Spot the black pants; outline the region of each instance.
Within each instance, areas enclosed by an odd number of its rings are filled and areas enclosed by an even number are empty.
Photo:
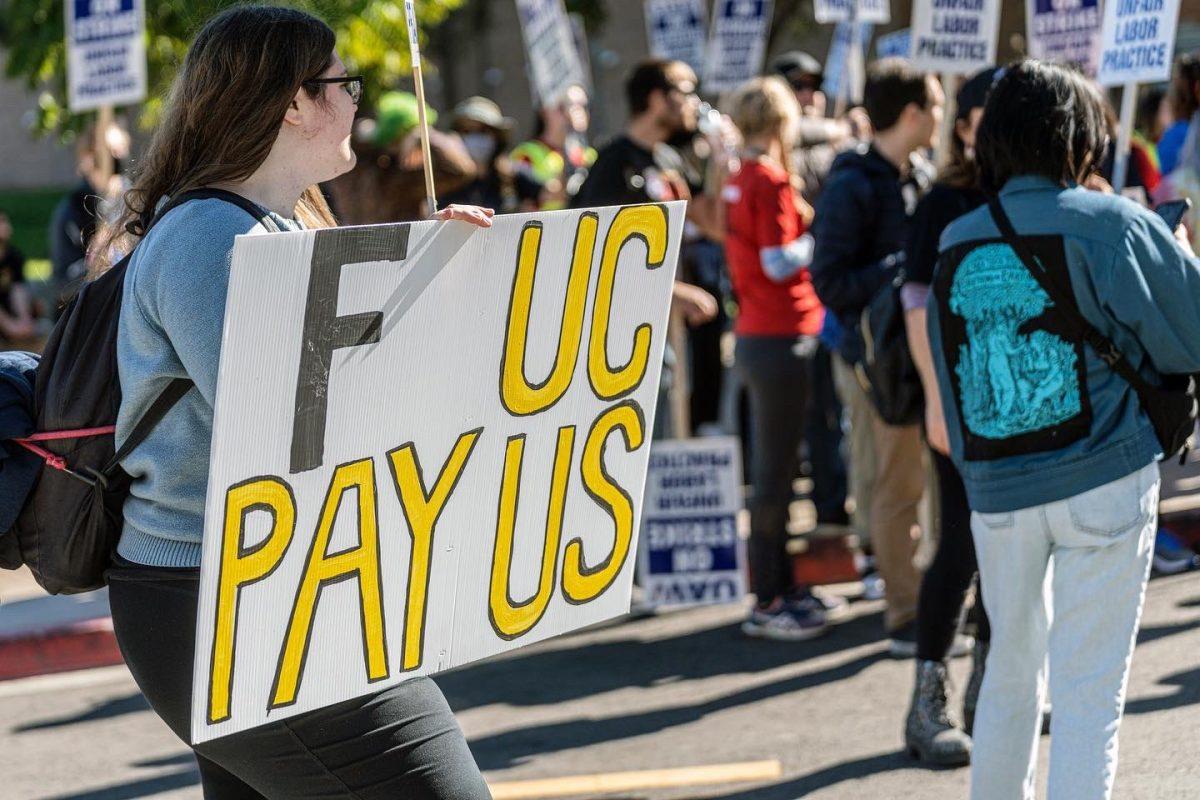
[[[934,559],[924,575],[920,589],[917,622],[917,658],[921,660],[943,661],[948,655],[960,622],[966,595],[978,570],[975,549],[970,527],[970,511],[961,476],[950,458],[931,450],[937,478],[940,502],[941,536]],[[980,595],[975,602],[977,637],[982,641],[990,641],[990,628]]]
[[[752,430],[750,475],[753,494],[749,504],[751,513],[750,562],[752,588],[760,604],[767,604],[792,589],[790,560],[786,550],[789,505],[793,497],[792,481],[797,469],[798,452],[803,436],[813,360],[818,344],[816,338],[764,337],[738,336],[735,348],[735,364],[749,397]]]
[[[850,521],[846,509],[848,486],[847,468],[842,453],[843,432],[842,427],[843,409],[835,391],[831,353],[823,344],[817,348],[813,361],[810,399],[805,432],[813,488],[811,498],[816,510],[816,520],[818,524],[848,525]]]
[[[195,748],[205,800],[306,800],[310,798],[372,800],[490,800],[491,795],[442,693],[429,678],[416,678],[379,692],[204,743]],[[179,570],[144,567],[120,560],[109,573],[109,595],[115,632],[126,663],[152,708],[183,741],[189,741],[195,628],[198,598],[198,570]]]

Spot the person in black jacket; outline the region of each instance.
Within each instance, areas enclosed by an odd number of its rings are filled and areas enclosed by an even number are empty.
[[[930,181],[928,168],[915,158],[918,151],[932,146],[939,127],[944,97],[936,76],[917,70],[902,59],[882,59],[869,67],[864,93],[864,106],[876,133],[873,141],[838,156],[818,202],[812,233],[816,242],[811,271],[815,291],[830,313],[835,314],[845,332],[838,353],[842,373],[863,359],[864,344],[859,328],[860,315],[876,293],[894,279],[903,260],[910,214]],[[866,392],[855,379],[840,382],[850,393],[852,435],[851,470],[862,469],[867,458],[853,443],[868,440],[874,451],[874,480],[870,490],[869,537],[885,587],[885,621],[893,656],[909,657],[915,654],[915,621],[920,577],[913,563],[918,505],[924,490],[923,447],[919,425],[893,426],[885,424],[866,398]]]

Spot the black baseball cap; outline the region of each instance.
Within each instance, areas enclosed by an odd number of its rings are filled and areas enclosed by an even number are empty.
[[[818,79],[818,84],[823,75],[823,66],[814,56],[802,51],[791,51],[778,56],[772,63],[772,70],[783,77],[790,83],[794,84],[804,77],[812,76]]]
[[[975,74],[965,82],[958,90],[956,94],[956,120],[964,120],[968,118],[971,110],[984,107],[991,89],[1004,73],[1004,67],[988,67]]]

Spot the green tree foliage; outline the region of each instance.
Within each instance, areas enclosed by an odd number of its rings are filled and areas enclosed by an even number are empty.
[[[38,127],[43,131],[65,133],[79,128],[87,118],[71,114],[66,108],[66,51],[64,39],[63,0],[9,0],[0,3],[0,44],[9,52],[5,71],[8,77],[24,80],[32,89],[43,89],[40,95]],[[289,4],[309,11],[327,21],[337,33],[339,51],[352,72],[366,76],[367,103],[412,71],[402,0],[303,0]],[[222,9],[236,4],[236,0],[145,0],[149,98],[142,110],[142,124],[152,124],[160,109],[161,100],[187,50],[189,42],[204,22]],[[416,10],[424,44],[424,32],[441,22],[466,0],[416,0]]]

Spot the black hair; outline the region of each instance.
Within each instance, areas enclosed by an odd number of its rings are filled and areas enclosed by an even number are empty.
[[[874,62],[868,67],[863,94],[863,106],[876,132],[885,131],[896,124],[905,108],[910,104],[915,104],[921,109],[926,109],[931,101],[928,78],[929,73],[916,68],[905,58],[885,58]]]
[[[648,109],[650,96],[657,90],[667,94],[674,85],[668,75],[670,68],[678,62],[667,59],[650,59],[639,62],[627,80],[625,87],[627,104],[630,114],[635,116],[643,113]]]
[[[1171,85],[1171,104],[1176,121],[1188,121],[1200,108],[1200,54],[1191,53],[1181,56],[1177,61]]]
[[[1147,86],[1140,89],[1141,93],[1138,99],[1135,115],[1135,129],[1156,140],[1162,131],[1156,129],[1158,125],[1157,120],[1161,105],[1166,95],[1166,90],[1160,87]]]
[[[1062,186],[1081,180],[1101,165],[1109,137],[1105,100],[1096,86],[1075,69],[1041,61],[1027,59],[1011,65],[992,89],[977,133],[976,150],[982,188],[988,192],[998,192],[1010,178],[1020,175],[1040,175]]]

